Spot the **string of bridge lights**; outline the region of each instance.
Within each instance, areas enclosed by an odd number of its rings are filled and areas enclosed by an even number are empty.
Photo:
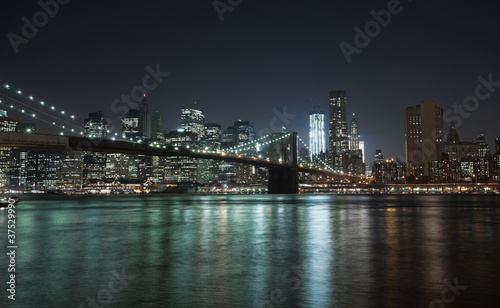
[[[287,133],[287,134],[280,137],[276,139],[267,141],[265,142],[259,142],[267,138],[269,138],[270,134],[261,137],[251,142],[247,143],[224,150],[229,153],[234,152],[241,152],[249,150],[254,149],[254,144],[260,145],[262,146],[270,144],[288,137],[292,134],[291,133]]]
[[[251,142],[246,143],[236,146],[226,149],[225,151],[229,153],[235,152],[239,152],[252,149],[254,148],[253,145],[257,143],[258,145],[260,140],[261,141],[269,137],[269,135],[265,135]]]
[[[75,116],[71,114],[67,114],[67,111],[62,110],[58,113],[54,105],[50,106],[43,101],[39,101],[39,106],[46,108],[53,112],[57,113],[58,116],[48,113],[42,110],[29,105],[17,99],[11,97],[1,93],[0,94],[8,99],[13,101],[25,107],[25,109],[14,108],[14,105],[5,105],[12,110],[18,112],[18,113],[30,115],[31,117],[48,124],[61,129],[74,133],[85,134],[81,131],[83,122],[81,120],[77,120]],[[6,84],[5,83],[4,88],[10,90],[11,92],[31,101],[35,102],[35,98],[31,96],[24,95],[22,90],[16,90],[11,89],[10,85]],[[52,118],[54,118],[58,121],[49,121],[42,118],[37,115],[42,114]],[[76,121],[82,124],[79,125],[74,124],[69,121]],[[35,113],[28,112],[27,109],[33,109]],[[60,135],[64,135],[64,133],[60,131]],[[71,128],[72,126],[77,128]]]
[[[314,157],[326,167],[326,169],[330,170],[330,171],[334,172],[334,169],[332,168],[316,154],[313,154]],[[303,144],[310,153],[312,153],[311,151],[305,142],[298,136],[297,135],[298,140]]]

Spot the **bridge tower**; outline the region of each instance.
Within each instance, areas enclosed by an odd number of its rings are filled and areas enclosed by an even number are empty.
[[[268,194],[293,194],[298,193],[298,181],[299,177],[298,172],[297,132],[291,132],[289,133],[276,133],[270,134],[269,157],[270,160],[276,160],[282,162],[284,166],[277,165],[269,168],[269,173]]]

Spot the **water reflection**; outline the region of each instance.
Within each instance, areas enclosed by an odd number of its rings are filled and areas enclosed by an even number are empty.
[[[485,196],[346,196],[324,195],[270,196],[237,196],[157,195],[153,196],[121,196],[95,199],[81,198],[24,201],[18,208],[18,270],[23,273],[18,278],[19,304],[26,307],[89,306],[91,299],[102,306],[131,307],[356,307],[427,307],[454,278],[468,287],[453,303],[454,307],[488,307],[500,299],[495,287],[500,276],[499,261],[500,212],[497,198]],[[117,272],[126,274],[115,289],[108,286]],[[2,210],[0,225],[5,231],[6,215]],[[1,263],[7,262],[3,254]],[[5,238],[0,242],[5,248]]]

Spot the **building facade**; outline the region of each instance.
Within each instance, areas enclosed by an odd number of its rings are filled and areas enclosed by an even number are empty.
[[[443,152],[443,110],[432,101],[425,101],[415,107],[409,107],[405,109],[405,142],[406,162],[416,164],[422,164],[424,169],[424,176],[429,176],[429,161],[439,161]]]
[[[309,154],[311,158],[322,153],[326,152],[325,135],[325,112],[321,111],[319,106],[315,106],[313,111],[309,113],[309,147],[310,151]]]
[[[329,151],[331,155],[347,153],[349,149],[348,132],[348,127],[346,118],[347,98],[345,90],[331,90],[329,93],[329,117],[330,115],[329,124]]]
[[[205,127],[204,125],[205,119],[204,112],[203,108],[199,107],[196,102],[191,105],[181,108],[181,127],[187,132],[196,134],[198,142],[203,136],[203,132]]]
[[[139,107],[138,129],[139,136],[143,139],[150,139],[151,137],[151,117],[149,109],[149,105],[145,95]]]

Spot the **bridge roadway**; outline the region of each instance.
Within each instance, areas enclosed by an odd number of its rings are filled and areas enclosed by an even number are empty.
[[[322,169],[309,167],[283,162],[275,161],[253,157],[247,157],[241,154],[215,153],[211,153],[207,151],[170,146],[152,146],[148,144],[134,143],[120,140],[100,139],[94,139],[82,137],[19,133],[15,132],[0,132],[0,147],[14,147],[32,149],[44,149],[81,152],[79,151],[114,153],[133,154],[138,155],[186,157],[205,159],[210,159],[247,164],[268,168],[270,174],[269,185],[269,193],[298,193],[298,173],[302,172],[327,176],[337,179],[359,180],[358,177],[337,173]]]

